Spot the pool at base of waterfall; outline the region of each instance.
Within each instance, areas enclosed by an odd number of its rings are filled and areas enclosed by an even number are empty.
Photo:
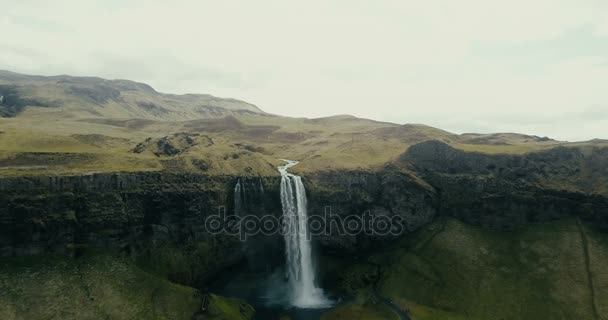
[[[285,268],[283,266],[272,272],[253,272],[244,267],[239,270],[232,270],[229,275],[225,275],[222,279],[218,279],[212,288],[212,292],[231,297],[240,298],[253,306],[256,310],[254,319],[259,320],[278,320],[284,318],[292,320],[310,320],[319,319],[322,314],[333,308],[337,304],[331,301],[341,302],[342,298],[338,297],[328,297],[321,295],[324,299],[321,304],[301,307],[295,306],[288,281],[285,277]]]

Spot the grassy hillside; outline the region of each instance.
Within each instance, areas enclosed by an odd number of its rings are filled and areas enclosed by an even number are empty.
[[[574,219],[530,226],[514,232],[497,232],[467,225],[455,220],[436,222],[369,259],[366,263],[358,263],[342,272],[342,282],[360,295],[364,292],[371,292],[373,285],[356,280],[371,276],[369,272],[361,272],[361,265],[367,265],[369,270],[381,269],[381,274],[374,283],[380,295],[392,300],[404,310],[408,310],[414,319],[603,319],[608,309],[608,274],[602,270],[608,262],[608,236],[594,231]],[[372,304],[372,297],[341,308],[354,311],[363,308],[372,313],[377,304]],[[341,319],[340,313],[334,312],[327,315],[325,319]],[[378,316],[377,319],[392,319]]]
[[[398,316],[387,307],[381,303],[369,300],[365,300],[365,301],[348,304],[343,306],[339,306],[322,315],[321,320],[399,320]]]
[[[0,275],[1,290],[0,295],[0,319],[97,319],[103,318],[122,319],[189,319],[200,309],[201,297],[194,289],[174,284],[143,271],[127,261],[112,256],[98,255],[72,259],[57,257],[37,257],[13,259],[4,259],[0,264],[3,271]]]
[[[112,118],[132,118],[153,120],[170,121],[212,118],[218,118],[230,115],[249,114],[261,115],[265,113],[254,105],[234,99],[219,98],[210,95],[198,94],[175,95],[159,93],[148,85],[127,80],[108,80],[95,77],[75,77],[64,75],[48,77],[24,75],[0,70],[0,96],[4,96],[0,109],[0,115],[14,117],[26,111],[51,114],[60,112],[64,117],[77,118],[95,117]]]
[[[412,145],[425,140],[440,140],[462,150],[489,153],[522,153],[550,148],[560,145],[581,145],[608,146],[608,141],[602,140],[573,144],[552,140],[548,138],[513,133],[493,134],[468,134],[458,135],[424,125],[414,124],[400,125],[363,119],[345,115],[315,119],[281,117],[265,113],[255,106],[238,100],[217,98],[207,95],[172,95],[159,93],[145,84],[124,80],[61,76],[51,77],[29,76],[0,71],[0,152],[0,176],[35,175],[122,171],[172,171],[214,174],[277,175],[275,167],[281,158],[295,159],[303,162],[296,168],[301,172],[340,169],[373,169],[395,159]]]
[[[190,320],[201,308],[202,296],[198,291],[192,288],[175,284],[137,267],[130,259],[113,255],[101,254],[89,254],[76,258],[57,256],[40,256],[17,258],[3,258],[0,262],[0,319],[10,320],[29,319],[178,319]],[[238,300],[212,295],[209,302],[208,319],[245,320],[251,318],[253,311],[251,307]]]

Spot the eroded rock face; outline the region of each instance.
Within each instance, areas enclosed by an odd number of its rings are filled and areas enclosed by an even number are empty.
[[[233,213],[235,184],[241,178],[244,214],[282,216],[279,194],[279,177],[240,177],[158,173],[97,174],[78,176],[28,177],[0,179],[0,256],[10,256],[62,251],[69,252],[81,247],[105,247],[139,251],[164,243],[181,248],[198,247],[198,243],[219,244],[226,253],[217,258],[219,266],[232,261],[248,258],[252,268],[264,268],[269,261],[282,261],[283,249],[282,236],[253,236],[244,244],[235,237],[209,234],[204,227],[205,219],[223,208],[228,215]],[[440,142],[426,142],[412,147],[396,163],[377,170],[351,170],[319,172],[302,176],[308,197],[309,217],[325,217],[327,211],[343,219],[350,216],[360,217],[367,213],[373,217],[401,217],[403,224],[403,233],[414,231],[441,215],[456,217],[468,223],[499,229],[512,229],[525,224],[556,219],[573,214],[604,230],[608,230],[608,197],[603,192],[607,178],[602,174],[607,170],[603,163],[608,163],[608,149],[557,148],[542,152],[523,155],[487,155],[456,150]],[[316,243],[326,250],[342,254],[364,253],[394,240],[395,236],[361,233],[354,234],[332,229],[330,233],[313,237]]]
[[[340,217],[344,223],[352,216],[362,216],[368,213],[373,219],[382,216],[391,218],[397,216],[402,218],[402,234],[413,231],[432,220],[437,213],[436,196],[434,190],[418,181],[412,176],[393,168],[386,168],[379,172],[365,171],[336,171],[319,173],[305,177],[305,183],[309,196],[309,215],[322,215],[332,214]],[[367,233],[361,232],[355,234],[336,229],[334,224],[331,229],[331,233],[317,237],[321,244],[328,249],[346,254],[373,248],[378,245],[394,240],[395,236],[378,232]]]
[[[533,152],[520,155],[498,154],[485,154],[474,152],[467,152],[456,149],[440,141],[427,141],[412,146],[400,157],[399,162],[412,165],[415,171],[420,175],[424,175],[428,173],[459,175],[472,175],[496,178],[513,182],[522,181],[540,188],[558,190],[564,190],[583,193],[608,195],[608,147],[557,147],[543,151]]]
[[[180,132],[172,135],[163,137],[158,139],[153,139],[149,136],[145,141],[138,143],[132,151],[134,153],[140,153],[149,152],[157,157],[166,156],[173,157],[199,144],[205,147],[210,146],[214,144],[213,140],[206,135],[194,134]]]
[[[108,248],[138,255],[143,254],[154,260],[156,253],[170,247],[185,251],[185,259],[200,259],[200,265],[193,264],[194,269],[200,269],[200,274],[175,274],[176,282],[192,285],[212,276],[215,271],[250,256],[250,251],[259,250],[258,245],[240,242],[237,236],[211,234],[204,228],[207,217],[224,212],[228,215],[232,214],[232,191],[237,178],[227,176],[179,175],[152,173],[132,174],[97,174],[82,176],[12,178],[0,179],[0,256],[15,256],[54,252],[76,254],[78,250],[89,248]],[[264,197],[250,190],[246,190],[253,196],[246,200],[252,211],[280,215],[280,202],[272,197]],[[260,178],[245,182],[246,187],[263,184],[268,191],[276,190],[277,178]]]
[[[19,87],[12,85],[0,85],[0,117],[14,117],[24,109],[28,106],[49,107],[53,105],[53,102],[42,99],[36,99],[29,97],[24,97],[19,91]]]
[[[547,221],[569,215],[579,216],[601,229],[608,230],[608,199],[605,193],[605,186],[608,175],[605,175],[606,168],[597,164],[603,163],[608,164],[607,148],[593,148],[589,150],[559,147],[545,151],[519,155],[488,155],[457,150],[439,141],[427,141],[411,147],[400,159],[401,163],[411,166],[415,172],[435,189],[437,196],[439,213],[456,217],[466,222],[498,229],[510,229],[527,223]]]

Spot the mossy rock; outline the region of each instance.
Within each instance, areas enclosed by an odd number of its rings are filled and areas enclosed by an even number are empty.
[[[399,316],[386,306],[379,302],[367,301],[363,303],[351,303],[340,306],[325,313],[321,316],[321,320],[400,320]]]
[[[205,319],[222,320],[247,320],[252,319],[255,312],[254,308],[250,305],[239,299],[223,297],[215,294],[209,294],[208,298],[209,300]]]

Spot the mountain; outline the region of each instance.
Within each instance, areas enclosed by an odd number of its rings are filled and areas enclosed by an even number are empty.
[[[274,167],[281,158],[302,160],[299,171],[311,171],[362,168],[378,168],[396,159],[412,145],[426,140],[439,140],[459,149],[493,154],[500,153],[517,154],[564,145],[607,145],[606,140],[574,144],[533,136],[518,134],[455,134],[420,124],[401,125],[358,118],[345,115],[314,119],[282,117],[266,113],[254,105],[246,102],[198,94],[176,95],[159,93],[148,85],[127,80],[108,80],[92,77],[52,76],[48,77],[23,75],[7,71],[0,72],[0,174],[11,176],[50,174],[74,174],[92,172],[110,172],[159,171],[216,174],[277,175]]]
[[[0,115],[7,117],[14,117],[31,107],[48,108],[47,112],[59,112],[65,117],[137,118],[150,120],[171,121],[217,118],[233,115],[245,114],[258,115],[265,113],[254,105],[239,100],[218,98],[210,95],[196,94],[175,95],[159,93],[147,84],[126,80],[107,80],[95,77],[74,77],[65,75],[48,77],[38,76],[31,76],[0,70],[0,96],[4,96],[0,111]]]

